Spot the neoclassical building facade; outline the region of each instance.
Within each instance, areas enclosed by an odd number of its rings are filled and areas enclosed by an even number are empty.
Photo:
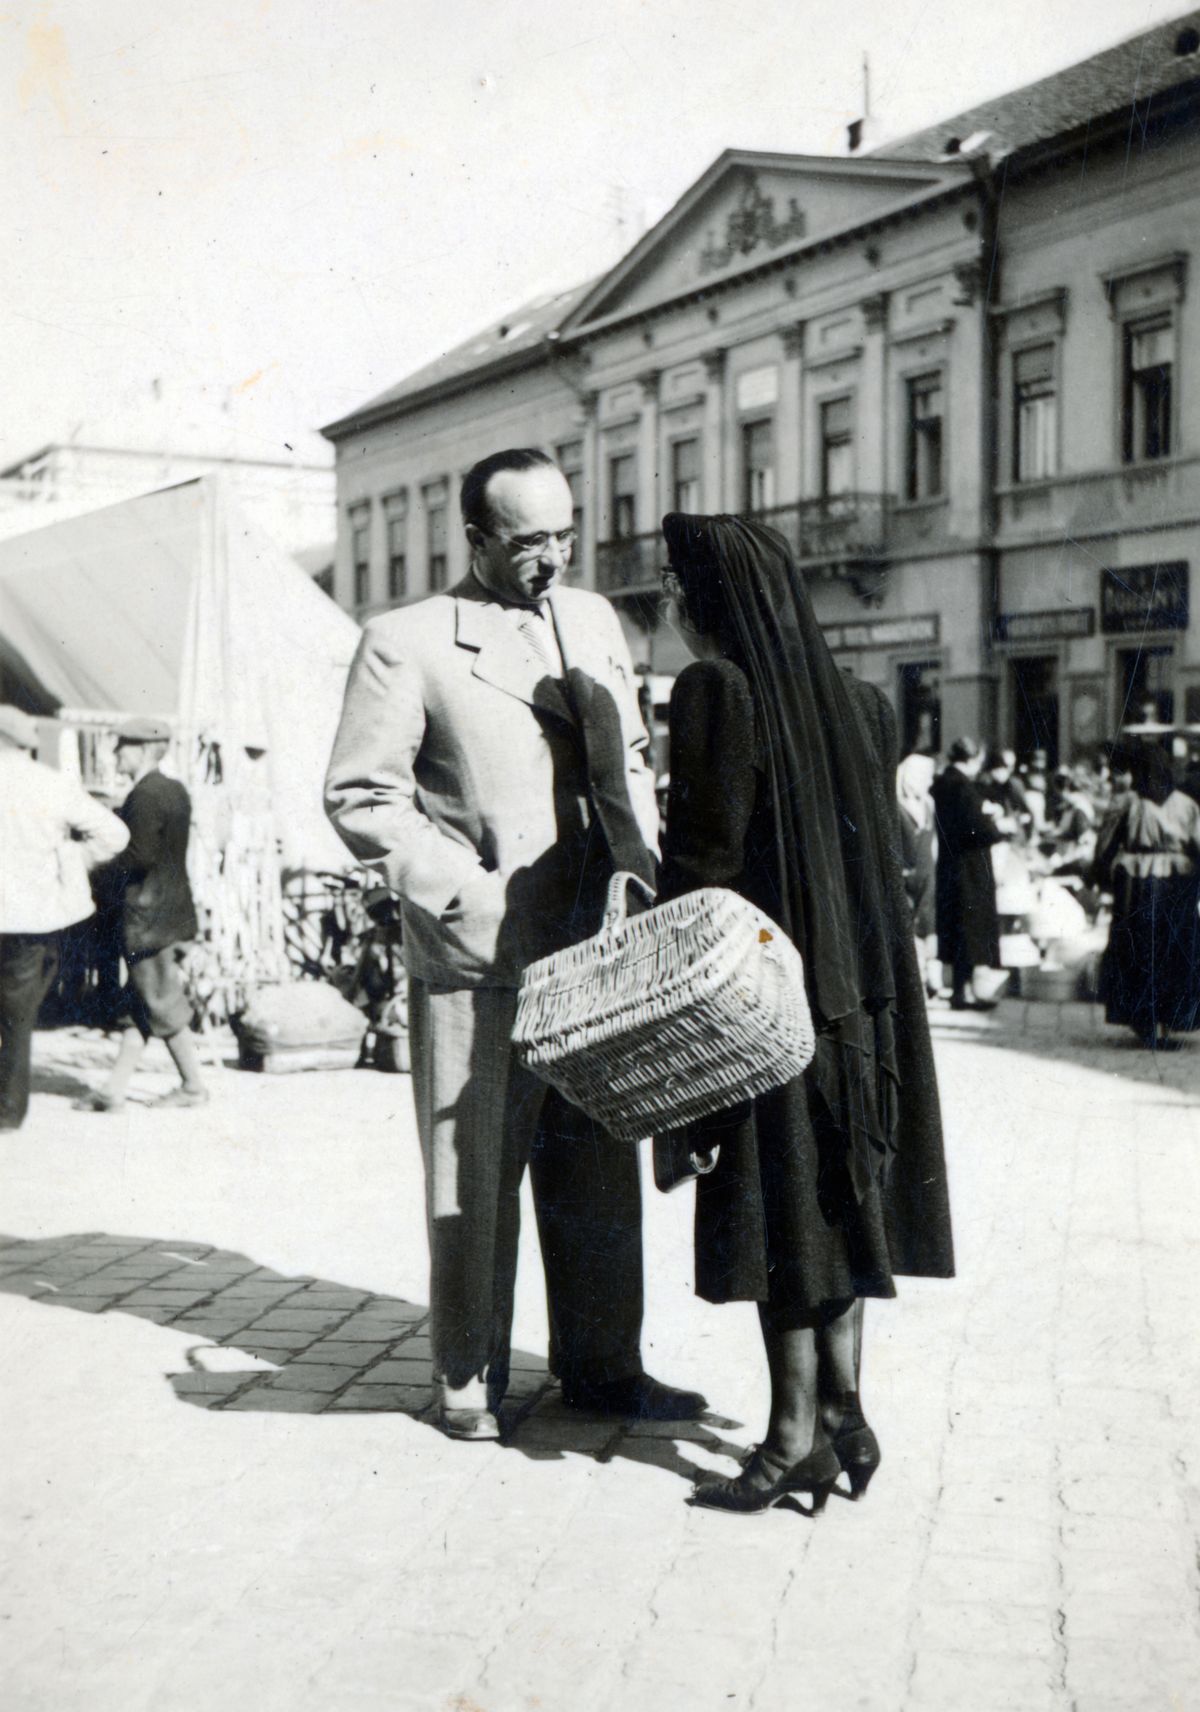
[[[1200,640],[1188,587],[1200,529],[1200,380],[1188,355],[1200,348],[1192,254],[1200,244],[1200,13],[1192,13],[1059,74],[871,154],[832,158],[728,150],[605,277],[520,310],[324,431],[336,446],[339,513],[335,598],[360,616],[450,585],[467,567],[456,502],[462,475],[478,457],[507,444],[539,444],[555,452],[575,491],[581,540],[574,574],[618,604],[637,660],[652,674],[679,669],[678,640],[658,623],[659,519],[666,510],[734,511],[762,516],[789,538],[834,653],[893,698],[905,746],[937,747],[964,731],[1065,757],[1086,751],[1132,718],[1200,722]]]

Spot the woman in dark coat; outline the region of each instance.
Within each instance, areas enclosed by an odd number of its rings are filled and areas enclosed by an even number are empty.
[[[998,818],[985,813],[983,792],[976,782],[984,758],[981,746],[969,737],[959,737],[950,747],[947,765],[932,787],[937,833],[936,909],[939,958],[951,968],[953,1010],[992,1008],[973,992],[972,981],[976,968],[1000,968],[999,931],[991,847],[1005,837]]]
[[[769,1430],[738,1478],[702,1483],[693,1501],[738,1512],[764,1509],[789,1491],[811,1490],[817,1508],[841,1469],[858,1496],[879,1464],[879,1446],[860,1409],[858,1380],[863,1297],[895,1295],[894,1275],[951,1276],[953,1260],[937,1088],[901,864],[894,788],[895,738],[891,709],[881,692],[841,675],[829,654],[785,542],[773,529],[738,518],[671,517],[663,521],[672,566],[664,579],[676,622],[697,658],[678,678],[671,702],[671,781],[660,895],[665,899],[709,885],[727,886],[763,909],[799,947],[818,1036],[815,1060],[802,1078],[693,1128],[689,1137],[696,1153],[717,1149],[716,1167],[697,1181],[697,1290],[708,1301],[757,1301],[773,1388]]]
[[[1099,836],[1094,868],[1096,882],[1113,893],[1113,916],[1108,945],[1102,962],[1100,986],[1108,1023],[1129,1025],[1149,1048],[1166,1046],[1172,1033],[1200,1030],[1200,805],[1173,784],[1171,763],[1163,749],[1144,747],[1129,756],[1134,792],[1119,803]]]

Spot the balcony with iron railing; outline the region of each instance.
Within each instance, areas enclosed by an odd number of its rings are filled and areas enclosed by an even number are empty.
[[[810,571],[828,568],[851,579],[864,578],[873,586],[887,574],[889,499],[888,495],[854,491],[799,501],[748,514],[778,530],[787,541],[800,567]],[[607,595],[644,596],[656,593],[667,552],[660,533],[655,531],[596,544],[596,586]]]

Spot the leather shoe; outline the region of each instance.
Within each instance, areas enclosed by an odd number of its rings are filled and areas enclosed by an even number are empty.
[[[465,1441],[494,1441],[500,1439],[500,1427],[495,1415],[488,1409],[457,1409],[440,1406],[435,1415],[435,1424],[449,1438]]]
[[[671,1387],[646,1374],[638,1374],[606,1382],[575,1382],[563,1385],[563,1400],[567,1407],[592,1413],[633,1419],[666,1421],[696,1419],[708,1406],[703,1394]]]
[[[500,1438],[500,1429],[491,1392],[484,1377],[480,1375],[470,1380],[463,1387],[452,1387],[443,1380],[435,1380],[434,1389],[435,1406],[434,1423],[449,1438],[466,1441],[494,1441]]]

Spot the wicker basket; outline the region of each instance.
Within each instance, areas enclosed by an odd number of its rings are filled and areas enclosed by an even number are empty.
[[[811,1062],[816,1041],[798,951],[770,918],[733,892],[709,887],[627,918],[627,887],[649,891],[635,876],[618,872],[611,884],[603,928],[596,937],[530,965],[523,978],[513,1039],[523,1062],[620,1139],[633,1140],[691,1121],[790,1082]]]

